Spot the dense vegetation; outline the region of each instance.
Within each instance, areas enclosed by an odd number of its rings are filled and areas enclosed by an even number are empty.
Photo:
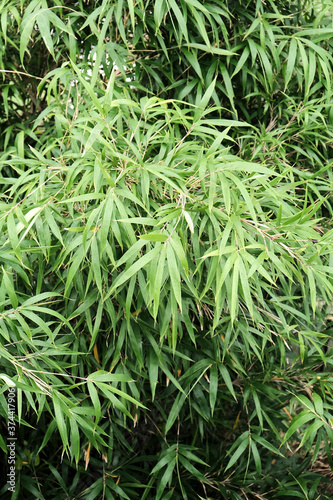
[[[0,394],[2,465],[0,498],[25,499],[248,499],[299,498],[311,500],[332,498],[331,480],[333,435],[333,304],[332,155],[333,133],[333,1],[299,0],[110,0],[69,2],[65,0],[2,0],[0,8],[0,149],[0,248],[0,353],[1,357]],[[16,384],[16,487],[13,493],[7,491],[8,388]]]

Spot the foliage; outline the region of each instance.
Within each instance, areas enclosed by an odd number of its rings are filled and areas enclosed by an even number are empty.
[[[319,460],[332,469],[333,422],[332,355],[333,232],[331,227],[332,205],[332,5],[331,1],[260,1],[140,0],[87,2],[3,0],[1,4],[1,148],[0,251],[1,415],[6,423],[8,384],[15,383],[17,394],[17,486],[12,498],[157,499],[330,498],[329,480],[316,466]],[[7,433],[2,425],[0,445],[5,455]],[[0,492],[6,498],[7,484]]]

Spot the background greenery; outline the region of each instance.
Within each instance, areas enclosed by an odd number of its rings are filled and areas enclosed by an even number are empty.
[[[156,0],[50,1],[0,1],[0,122],[1,136],[0,261],[1,447],[3,451],[2,483],[6,484],[7,392],[11,379],[17,386],[17,486],[13,496],[1,488],[2,499],[213,499],[332,498],[331,479],[333,434],[332,351],[333,316],[332,145],[333,120],[332,71],[333,1]]]

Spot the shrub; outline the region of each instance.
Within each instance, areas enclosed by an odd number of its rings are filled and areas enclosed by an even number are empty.
[[[11,495],[6,484],[0,492],[9,498],[239,499],[244,498],[330,498],[329,483],[333,439],[332,362],[332,135],[332,33],[329,2],[264,2],[182,0],[78,2],[14,2],[3,2],[1,14],[3,50],[0,60],[2,79],[1,229],[0,346],[2,365],[1,416],[8,421],[8,386],[16,385],[16,488]],[[2,426],[0,446],[8,458],[8,428]],[[8,468],[3,468],[4,483]]]

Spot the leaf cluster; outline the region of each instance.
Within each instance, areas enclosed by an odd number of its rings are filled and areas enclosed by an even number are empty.
[[[17,436],[17,486],[12,498],[194,499],[291,498],[330,498],[329,479],[315,465],[322,461],[331,470],[333,435],[332,352],[333,238],[332,217],[332,32],[329,1],[265,2],[180,0],[76,2],[36,0],[32,2],[3,0],[0,12],[2,50],[0,56],[2,77],[0,231],[0,373],[1,450],[6,454],[7,390],[15,384]],[[10,497],[6,484],[0,494]]]

